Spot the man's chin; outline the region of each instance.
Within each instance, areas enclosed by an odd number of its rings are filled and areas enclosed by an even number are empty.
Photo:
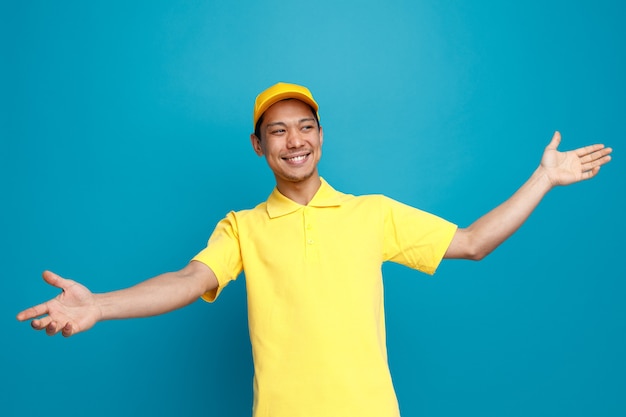
[[[305,182],[316,176],[316,170],[305,173],[296,174],[290,173],[285,173],[282,175],[276,177],[281,179],[288,182],[293,183],[300,183]]]

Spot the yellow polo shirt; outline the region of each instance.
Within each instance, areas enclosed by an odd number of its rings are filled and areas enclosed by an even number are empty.
[[[384,261],[393,261],[430,274],[434,273],[453,237],[457,226],[440,218],[380,195],[356,196],[339,193],[322,179],[322,185],[308,205],[304,206],[289,200],[275,189],[267,201],[250,210],[229,213],[217,226],[206,247],[193,259],[207,264],[218,277],[219,289],[203,296],[206,301],[213,301],[227,284],[245,270],[247,291],[249,323],[254,365],[254,417],[398,417],[399,411],[387,361],[381,266]]]

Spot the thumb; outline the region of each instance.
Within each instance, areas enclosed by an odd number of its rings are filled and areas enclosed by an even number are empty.
[[[551,141],[546,148],[546,149],[551,150],[557,150],[558,147],[561,141],[561,136],[560,132],[556,131],[555,132],[551,140]]]
[[[65,279],[58,275],[50,271],[44,271],[42,275],[45,282],[49,283],[48,284],[63,290],[67,289],[73,283],[71,280]]]

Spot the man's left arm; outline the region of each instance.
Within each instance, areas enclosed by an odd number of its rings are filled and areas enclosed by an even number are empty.
[[[490,253],[517,230],[522,225],[546,194],[554,187],[560,185],[567,185],[592,178],[598,174],[600,167],[611,160],[610,154],[613,150],[601,144],[592,145],[566,152],[561,152],[557,150],[561,137],[559,132],[555,132],[550,144],[546,147],[540,165],[532,175],[508,200],[477,220],[468,227],[458,229],[444,257],[450,259],[465,259],[480,260]]]

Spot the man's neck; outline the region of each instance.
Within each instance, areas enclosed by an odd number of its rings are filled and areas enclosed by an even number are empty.
[[[283,180],[277,180],[277,190],[286,197],[295,202],[302,205],[307,205],[313,198],[321,186],[321,179],[318,173],[305,180],[297,182],[291,182]]]

